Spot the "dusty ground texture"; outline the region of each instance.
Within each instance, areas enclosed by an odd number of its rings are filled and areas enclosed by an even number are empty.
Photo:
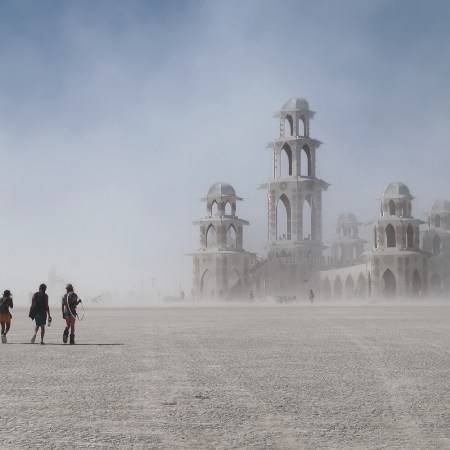
[[[106,448],[197,449],[449,449],[450,443],[450,305],[332,306],[290,305],[199,307],[166,307],[124,311],[111,309],[87,310],[84,321],[77,323],[77,346],[61,345],[62,321],[56,313],[46,337],[47,345],[30,344],[32,325],[24,310],[15,310],[8,344],[0,344],[1,365],[0,416],[0,448]]]

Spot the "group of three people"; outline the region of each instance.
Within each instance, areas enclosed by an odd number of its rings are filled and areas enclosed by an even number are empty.
[[[47,287],[44,283],[39,286],[39,291],[33,294],[29,315],[35,322],[35,328],[31,343],[35,342],[39,327],[41,330],[41,344],[44,344],[45,326],[47,322],[50,324],[52,320],[49,307],[48,296],[46,292]],[[61,307],[62,317],[66,322],[66,326],[63,335],[63,342],[66,343],[69,339],[69,331],[70,333],[70,344],[75,344],[75,323],[77,315],[76,308],[82,302],[74,291],[72,284],[66,284],[66,293],[62,298]],[[9,333],[12,316],[9,310],[13,308],[13,301],[11,292],[6,289],[0,302],[0,318],[2,343],[7,343],[7,333]]]

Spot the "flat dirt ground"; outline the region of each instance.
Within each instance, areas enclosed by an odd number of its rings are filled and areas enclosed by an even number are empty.
[[[53,324],[47,331],[45,346],[29,343],[32,333],[32,323],[25,310],[15,309],[8,344],[0,344],[1,366],[0,415],[0,448],[47,448],[244,449],[450,449],[450,305],[426,304],[392,305],[250,305],[172,306],[130,310],[86,308],[85,320],[77,323],[76,346],[62,345],[63,320],[54,310]]]

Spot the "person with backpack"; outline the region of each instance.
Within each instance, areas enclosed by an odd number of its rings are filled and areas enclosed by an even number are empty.
[[[62,298],[62,316],[66,323],[66,327],[63,333],[63,342],[66,344],[69,336],[69,329],[70,331],[70,343],[71,345],[75,344],[75,323],[77,314],[76,310],[77,306],[82,302],[74,291],[73,285],[69,283],[66,287],[66,294]]]
[[[31,309],[33,311],[34,319],[36,323],[35,332],[30,342],[34,344],[38,330],[41,328],[41,345],[44,345],[45,326],[47,322],[47,316],[48,314],[49,324],[52,320],[48,303],[48,296],[45,292],[47,287],[44,283],[39,286],[39,291],[34,294],[32,298],[32,302]]]
[[[13,304],[12,295],[9,290],[5,290],[2,297],[0,301],[0,315],[1,333],[1,337],[2,343],[7,343],[6,335],[10,329],[10,325],[12,316],[10,312],[9,313],[9,308],[13,308]]]

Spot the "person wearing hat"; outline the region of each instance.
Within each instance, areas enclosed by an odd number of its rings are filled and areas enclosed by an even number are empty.
[[[62,299],[62,316],[66,323],[66,327],[63,333],[63,342],[66,344],[69,336],[69,329],[70,331],[70,344],[75,344],[75,322],[77,314],[76,307],[82,302],[74,291],[73,285],[69,283],[66,286],[66,293]]]
[[[5,290],[2,297],[0,301],[0,313],[1,335],[2,343],[7,343],[7,339],[6,335],[10,329],[10,325],[12,316],[10,312],[9,313],[9,308],[13,309],[13,304],[12,295],[9,290]]]

